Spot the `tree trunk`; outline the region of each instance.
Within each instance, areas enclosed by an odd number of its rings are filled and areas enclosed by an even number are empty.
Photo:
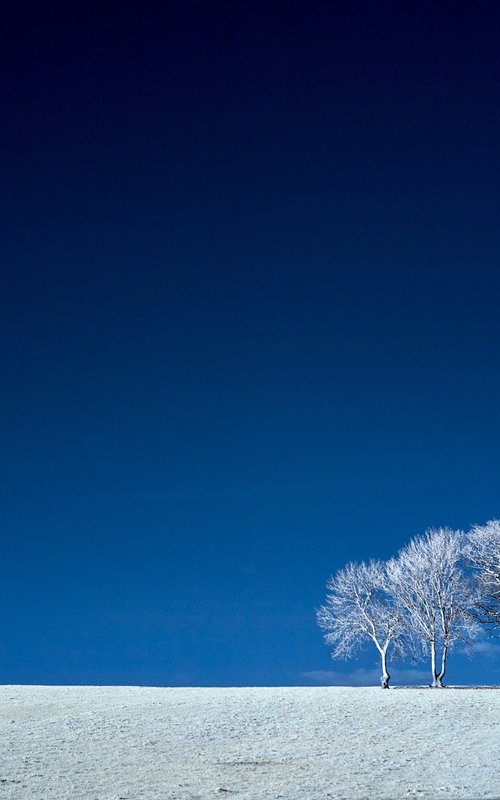
[[[442,660],[442,665],[441,670],[438,674],[436,663],[436,645],[435,641],[431,641],[431,660],[432,682],[432,688],[443,688],[442,678],[444,677],[446,664],[446,646],[443,647]]]
[[[431,655],[431,659],[432,687],[434,688],[438,686],[437,682],[436,659],[436,645],[435,641],[430,641]]]
[[[446,672],[446,668],[447,654],[448,645],[446,642],[443,646],[441,662],[441,667],[440,672],[436,675],[436,683],[439,688],[444,688],[443,680]]]
[[[380,651],[381,659],[381,666],[382,670],[381,681],[381,685],[384,690],[389,688],[390,675],[387,669],[387,654],[385,649]]]

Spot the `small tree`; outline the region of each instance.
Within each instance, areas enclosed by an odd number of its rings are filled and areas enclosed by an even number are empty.
[[[481,622],[489,624],[495,628],[500,628],[500,520],[492,520],[481,526],[474,525],[468,535],[465,552],[468,560],[475,572],[478,591],[477,606]]]
[[[381,688],[389,688],[390,676],[387,667],[387,655],[391,644],[401,651],[402,643],[399,636],[400,630],[400,615],[387,591],[387,576],[385,563],[378,561],[350,563],[331,577],[327,584],[328,593],[325,604],[317,612],[317,622],[325,632],[325,641],[334,647],[331,657],[348,659],[366,641],[371,640],[379,652],[381,663]]]
[[[456,641],[470,642],[474,634],[476,625],[471,614],[472,596],[470,583],[462,567],[463,545],[463,533],[445,528],[430,530],[423,535],[410,541],[388,565],[390,584],[395,601],[404,613],[404,629],[416,652],[430,652],[432,681],[432,687],[442,687],[446,671],[449,650]]]

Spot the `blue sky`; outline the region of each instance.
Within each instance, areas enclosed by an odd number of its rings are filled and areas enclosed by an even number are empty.
[[[377,658],[369,650],[353,663],[332,663],[314,619],[330,574],[350,559],[391,557],[410,537],[430,526],[465,527],[500,515],[498,445],[500,429],[498,169],[500,116],[499,8],[492,3],[435,5],[311,4],[193,7],[174,3],[161,9],[130,6],[44,10],[29,18],[8,19],[3,55],[3,273],[1,294],[3,563],[0,680],[5,683],[284,684],[369,680]],[[449,661],[449,682],[500,682],[500,657],[492,644],[470,661],[459,653]]]

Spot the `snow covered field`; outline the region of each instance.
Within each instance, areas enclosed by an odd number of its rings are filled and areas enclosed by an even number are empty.
[[[383,690],[376,688],[232,688],[226,689],[103,687],[52,687],[4,686],[0,688],[0,798],[16,800],[61,800],[162,800],[228,797],[295,800],[382,798],[446,798],[453,800],[500,798],[500,690]]]

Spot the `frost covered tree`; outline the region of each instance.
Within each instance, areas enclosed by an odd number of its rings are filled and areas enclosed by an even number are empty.
[[[477,607],[481,621],[494,627],[500,627],[500,520],[492,520],[483,525],[474,525],[467,536],[466,553],[467,559],[474,569],[478,591]]]
[[[395,649],[402,651],[402,643],[399,636],[400,628],[400,614],[387,591],[387,580],[386,565],[379,561],[350,563],[331,577],[327,584],[328,592],[325,605],[317,611],[317,622],[324,631],[326,644],[333,645],[332,658],[350,658],[364,642],[371,640],[377,649],[381,660],[381,686],[388,689],[390,677],[387,667],[387,657],[391,643]]]
[[[414,652],[430,654],[433,687],[442,687],[446,671],[448,654],[455,641],[470,643],[475,633],[476,624],[471,615],[471,608],[473,601],[470,581],[462,566],[464,537],[463,533],[446,528],[428,530],[424,535],[412,539],[388,565],[389,583],[395,602],[404,614],[404,632],[413,645]]]

